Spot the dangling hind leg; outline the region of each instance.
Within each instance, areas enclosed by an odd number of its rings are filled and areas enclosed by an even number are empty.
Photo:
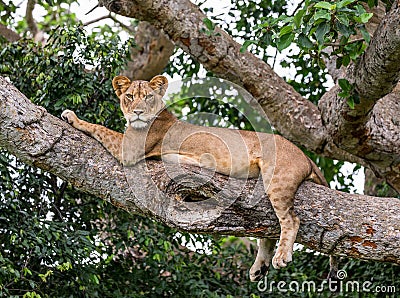
[[[302,174],[288,167],[286,172],[281,171],[279,176],[270,174],[274,171],[274,169],[268,168],[266,164],[260,162],[260,168],[265,188],[279,222],[281,230],[278,247],[272,260],[272,264],[275,269],[278,269],[286,266],[288,262],[292,261],[293,247],[296,238],[300,223],[300,220],[294,212],[294,196],[300,182],[302,182],[303,178],[298,176]],[[277,159],[276,167],[279,169],[279,159]]]
[[[286,267],[288,263],[292,261],[293,250],[293,246],[296,238],[300,223],[299,219],[294,212],[292,204],[289,204],[281,209],[280,210],[280,206],[274,206],[274,209],[278,217],[281,229],[280,237],[278,247],[272,261],[272,264],[275,269]]]
[[[258,250],[255,262],[254,263],[249,272],[251,281],[257,281],[267,274],[270,266],[271,261],[273,256],[273,252],[276,244],[276,239],[263,238],[257,240],[258,246]]]

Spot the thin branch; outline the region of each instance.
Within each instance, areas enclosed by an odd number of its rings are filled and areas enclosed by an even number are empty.
[[[87,15],[94,11],[96,8],[100,7],[98,3],[96,6],[95,6],[86,13],[85,15]]]
[[[115,23],[119,24],[122,28],[131,33],[133,33],[136,31],[131,27],[126,25],[115,17],[116,16],[113,16],[111,12],[109,14],[102,16],[87,22],[83,24],[83,26],[87,26],[105,19],[110,19],[114,21]]]
[[[110,17],[114,22],[119,24],[122,28],[131,33],[134,33],[135,31],[135,29],[130,26],[125,25],[124,23],[119,20],[114,16],[111,14],[110,13]]]
[[[29,30],[31,33],[34,38],[38,33],[38,27],[37,27],[35,19],[33,17],[33,12],[36,2],[36,0],[28,0],[28,2],[26,8],[26,19],[28,26]]]
[[[346,44],[334,43],[325,43],[326,46],[330,46],[335,47],[343,46],[359,42],[360,41],[364,41],[364,38],[358,38],[360,39],[356,39],[348,41]]]
[[[294,16],[299,9],[304,5],[305,1],[306,0],[301,0],[303,1],[300,1],[292,13],[293,14],[288,15],[290,16]]]
[[[83,26],[87,26],[100,21],[106,19],[111,18],[111,13],[108,14],[103,16],[102,16],[87,22],[83,24]]]

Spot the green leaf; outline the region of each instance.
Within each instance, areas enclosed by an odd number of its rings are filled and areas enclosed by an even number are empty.
[[[325,19],[329,21],[331,20],[331,14],[325,10],[318,10],[314,15],[314,20]]]
[[[295,14],[293,18],[293,22],[296,28],[299,28],[301,26],[301,22],[305,12],[306,11],[302,9],[300,10]]]
[[[328,2],[318,2],[315,6],[316,8],[320,8],[328,10],[332,10],[336,9],[336,5],[334,4],[332,4]]]
[[[294,39],[294,33],[291,33],[284,35],[281,37],[279,39],[277,43],[277,48],[280,52],[281,51],[286,48],[291,44]]]
[[[357,14],[360,15],[366,13],[366,11],[364,7],[360,4],[357,4],[355,7]]]
[[[350,4],[356,1],[357,0],[345,0],[341,1],[336,4],[338,10],[339,9],[349,5]]]
[[[314,47],[314,45],[311,41],[305,34],[301,33],[298,37],[298,43],[301,47],[305,48],[310,49]]]
[[[324,42],[324,38],[326,34],[330,31],[330,24],[327,22],[322,22],[324,23],[320,23],[317,28],[315,34],[317,40],[319,44],[323,44]]]
[[[24,276],[31,275],[32,275],[32,273],[30,269],[26,267],[24,267],[23,270],[23,274]]]
[[[246,40],[241,47],[240,50],[241,53],[245,52],[249,46],[253,44],[257,44],[259,42],[252,40]]]
[[[280,30],[279,35],[279,37],[281,37],[290,33],[293,31],[293,27],[291,26],[285,26]]]
[[[336,15],[336,17],[339,21],[342,24],[346,26],[349,26],[349,21],[350,23],[348,16],[345,14],[341,13],[341,14]]]
[[[336,27],[339,32],[344,36],[348,38],[352,34],[353,34],[354,31],[353,30],[350,26],[347,26],[339,22],[337,24],[336,22]]]
[[[273,36],[274,34],[270,31],[263,34],[263,35],[260,39],[261,44],[266,45],[266,46],[271,45],[273,40]]]
[[[364,39],[367,43],[369,43],[371,38],[369,33],[364,26],[360,28],[360,31]]]
[[[210,19],[206,18],[205,19],[204,17],[203,22],[208,30],[213,31],[215,29],[215,25]]]
[[[373,15],[373,13],[364,13],[360,15],[360,16],[361,23],[365,23],[364,24],[368,22],[369,20]]]
[[[346,79],[340,79],[339,78],[338,83],[341,89],[345,92],[349,93],[352,89],[353,88],[349,81]]]
[[[347,99],[347,103],[350,108],[350,109],[354,109],[355,106],[354,101],[352,97],[350,97]]]

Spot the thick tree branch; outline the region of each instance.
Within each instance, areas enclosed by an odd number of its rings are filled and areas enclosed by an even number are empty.
[[[400,94],[394,89],[400,78],[400,20],[399,16],[400,10],[399,1],[393,4],[391,11],[383,17],[376,30],[370,45],[357,64],[349,68],[344,76],[350,81],[354,83],[355,89],[360,98],[360,103],[355,105],[354,109],[350,108],[345,99],[338,96],[340,88],[336,87],[324,95],[319,104],[324,123],[334,143],[346,151],[362,158],[368,163],[370,168],[380,177],[384,177],[396,190],[400,192],[400,141],[399,137],[400,125],[400,109],[399,100]]]
[[[214,174],[211,180],[208,172],[195,167],[185,167],[185,173],[178,173],[173,180],[161,161],[149,161],[134,168],[123,168],[98,142],[76,130],[61,120],[47,113],[43,108],[36,106],[4,79],[0,77],[0,146],[28,164],[41,168],[58,176],[84,191],[91,193],[131,212],[148,215],[176,228],[196,233],[227,234],[242,236],[275,237],[279,236],[279,224],[268,200],[264,193],[262,184],[255,179],[247,181]],[[379,198],[341,193],[306,181],[301,186],[296,195],[295,211],[301,219],[301,226],[296,241],[320,252],[378,261],[385,261],[400,264],[400,200],[392,198]]]
[[[400,80],[400,5],[399,1],[395,1],[392,6],[391,10],[386,15],[380,23],[374,34],[370,44],[355,67],[353,71],[349,76],[354,82],[355,88],[359,95],[364,109],[364,114],[370,111],[375,102],[391,92]]]
[[[364,130],[365,125],[369,118],[369,114],[376,102],[392,91],[400,80],[400,17],[399,19],[400,10],[399,2],[395,1],[389,13],[385,15],[376,30],[369,46],[356,65],[352,65],[344,76],[354,84],[355,92],[359,95],[360,103],[355,105],[355,109],[351,109],[342,98],[328,94],[321,101],[320,106],[323,113],[323,119],[327,126],[331,134],[340,134],[343,138],[336,141],[350,149],[353,143],[345,137],[348,135],[349,128]],[[331,100],[338,101],[334,105],[336,109],[331,109],[332,105]],[[337,93],[338,90],[334,90],[330,93]]]

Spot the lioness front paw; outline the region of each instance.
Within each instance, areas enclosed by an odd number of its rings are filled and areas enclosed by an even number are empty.
[[[282,249],[278,247],[278,248],[272,260],[272,264],[275,269],[279,269],[287,266],[287,262],[288,263],[292,261],[292,252],[288,250]]]
[[[269,268],[269,261],[267,264],[266,261],[262,261],[258,262],[256,259],[256,261],[251,268],[249,272],[250,280],[253,282],[261,280],[268,272]]]
[[[78,118],[74,112],[70,110],[64,110],[61,115],[61,118],[65,121],[73,126],[77,123],[79,119]]]

